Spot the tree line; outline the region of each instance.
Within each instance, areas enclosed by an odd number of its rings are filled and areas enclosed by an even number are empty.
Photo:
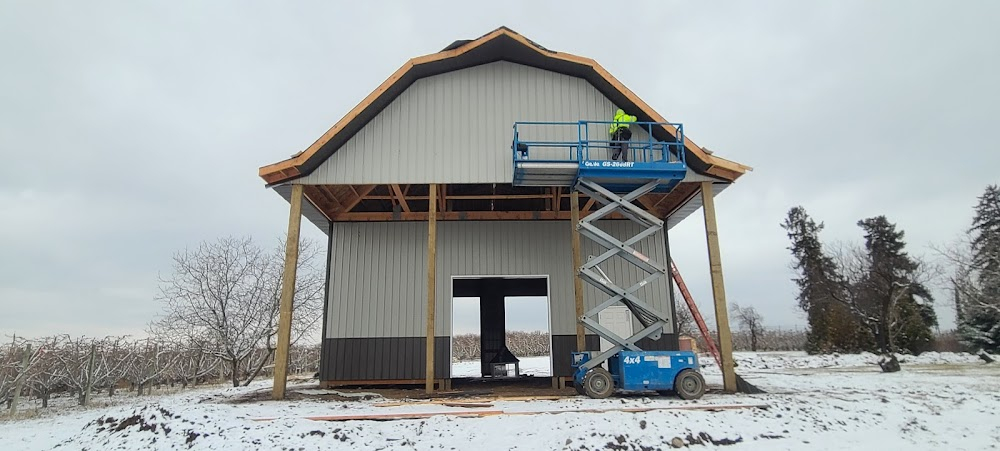
[[[269,352],[262,348],[254,351],[235,368],[226,359],[211,343],[202,341],[168,341],[153,338],[137,339],[122,336],[97,338],[58,335],[31,340],[16,338],[0,348],[0,401],[6,402],[6,407],[15,409],[16,395],[30,395],[40,400],[43,408],[47,407],[53,395],[67,394],[74,397],[77,404],[87,406],[96,395],[103,394],[112,397],[119,389],[134,392],[140,396],[150,394],[153,387],[176,386],[184,388],[209,382],[233,380],[232,372],[236,371],[236,379],[247,385],[256,378],[271,376],[272,366],[259,364],[269,358]],[[292,347],[290,354],[290,373],[313,373],[318,370],[320,345]]]
[[[1000,200],[1000,192],[995,185],[990,185],[978,200],[971,225],[957,242],[936,251],[945,258],[945,264],[908,253],[905,232],[882,215],[858,220],[863,239],[861,243],[825,243],[819,238],[825,224],[814,220],[801,205],[791,208],[781,226],[787,232],[796,278],[798,306],[806,313],[808,325],[805,347],[809,353],[852,352],[868,351],[882,354],[899,353],[920,353],[934,347],[934,329],[939,325],[930,288],[932,282],[947,279],[954,299],[961,343],[996,353],[1000,335]]]
[[[540,331],[506,331],[506,344],[509,350],[517,357],[546,356],[550,354],[550,337],[548,333]],[[479,334],[455,334],[452,341],[452,357],[454,361],[473,360],[479,359],[481,355],[481,343]]]
[[[21,394],[30,393],[39,397],[45,406],[53,393],[70,393],[77,396],[79,404],[86,405],[95,391],[107,389],[111,396],[117,388],[126,387],[142,394],[152,384],[177,384],[184,386],[226,378],[233,386],[246,385],[259,376],[270,376],[276,347],[277,326],[284,258],[284,239],[271,247],[259,245],[251,238],[226,237],[177,252],[172,258],[172,273],[160,279],[157,299],[163,309],[147,326],[147,338],[117,337],[92,338],[61,335],[29,340],[14,337],[8,345],[0,346],[0,401],[13,405]],[[322,317],[325,271],[319,245],[302,239],[293,298],[292,347],[290,351],[290,372],[316,372],[319,360],[319,345],[298,346],[299,341],[312,338]]]

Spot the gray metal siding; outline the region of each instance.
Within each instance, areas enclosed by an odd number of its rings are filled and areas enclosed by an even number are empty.
[[[420,79],[407,89],[311,174],[293,182],[307,184],[465,183],[509,183],[512,179],[511,156],[512,126],[515,121],[575,122],[579,120],[611,120],[617,107],[585,80],[523,65],[501,61]],[[522,131],[522,139],[577,141],[577,130],[574,126],[559,130],[549,127]],[[607,139],[607,126],[591,125],[591,138]],[[532,157],[564,155],[567,151],[549,150]],[[646,140],[648,134],[641,130],[633,130],[633,140]]]
[[[329,338],[384,337],[404,337],[425,336],[427,227],[426,223],[404,222],[400,223],[335,223],[331,225],[332,255],[326,331]]]
[[[395,223],[336,223],[331,226],[333,243],[327,318],[327,338],[395,337],[425,336],[427,223],[415,222]],[[569,222],[561,221],[483,222],[438,222],[436,336],[451,336],[451,281],[453,276],[485,276],[544,275],[549,277],[551,333],[564,335],[575,334],[576,322]],[[636,267],[617,258],[601,266],[619,285],[628,286],[639,281],[646,274]],[[640,290],[640,297],[649,301],[665,314],[672,315],[666,276]],[[660,262],[667,262],[662,231],[638,244],[639,251]],[[633,223],[622,221],[602,221],[599,227],[620,238],[637,231]],[[585,306],[590,309],[607,297],[585,284]],[[582,239],[584,258],[602,251],[595,243]]]

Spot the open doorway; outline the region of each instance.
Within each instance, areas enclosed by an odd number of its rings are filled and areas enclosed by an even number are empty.
[[[462,276],[452,278],[452,378],[515,378],[532,376],[547,377],[552,374],[551,341],[548,276]]]

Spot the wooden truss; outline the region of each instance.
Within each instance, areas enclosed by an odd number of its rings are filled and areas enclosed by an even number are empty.
[[[384,185],[304,185],[304,196],[330,220],[336,222],[426,221],[431,210],[429,203],[432,198],[436,198],[437,219],[446,221],[467,220],[571,220],[571,189],[560,187],[514,187],[508,184],[438,184],[433,197],[429,192],[431,184],[388,184]],[[635,204],[659,218],[665,218],[699,191],[697,183],[683,183],[667,194],[650,193],[638,199]],[[594,206],[595,200],[579,195],[578,206],[582,217],[586,217]]]

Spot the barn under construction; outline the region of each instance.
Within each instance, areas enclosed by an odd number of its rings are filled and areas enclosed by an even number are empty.
[[[423,384],[430,390],[450,385],[453,298],[480,298],[483,376],[517,359],[505,345],[505,296],[533,296],[547,301],[553,384],[561,385],[572,375],[572,351],[616,349],[677,350],[671,277],[664,270],[670,262],[669,229],[703,206],[717,309],[722,305],[721,321],[727,321],[712,199],[750,169],[704,150],[683,134],[683,125],[665,119],[592,59],[549,50],[504,27],[476,39],[456,41],[437,53],[412,58],[303,152],[259,169],[259,177],[290,203],[289,239],[276,364],[275,398],[283,397],[299,223],[303,217],[328,235],[329,245],[320,378],[325,386],[356,384]],[[630,115],[630,137],[610,136],[618,109]],[[626,140],[621,159],[612,158]]]

